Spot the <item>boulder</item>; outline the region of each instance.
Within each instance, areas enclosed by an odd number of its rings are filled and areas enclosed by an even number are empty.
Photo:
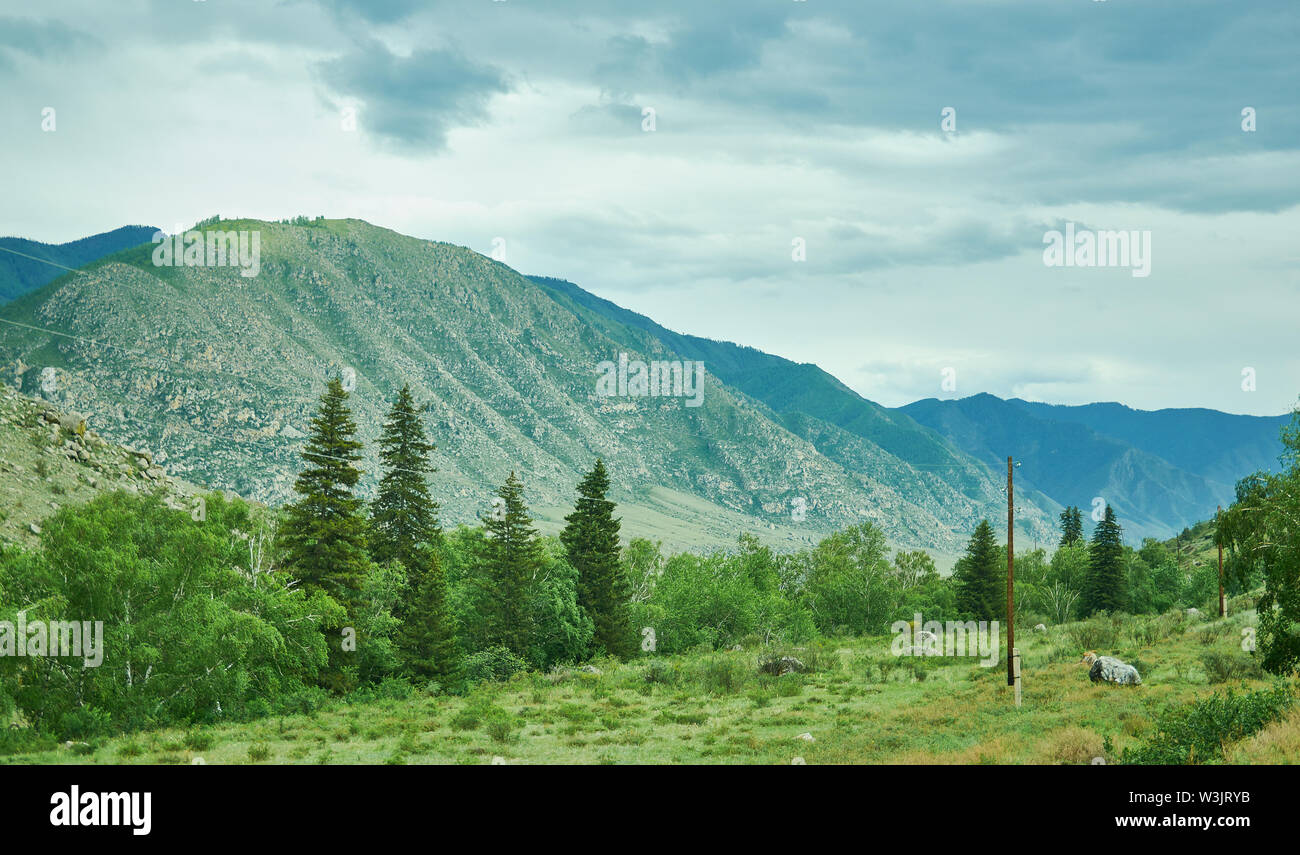
[[[802,673],[807,670],[805,664],[797,658],[792,656],[786,656],[779,659],[777,666],[778,676],[793,673]]]
[[[1141,685],[1141,678],[1136,668],[1113,657],[1105,656],[1098,656],[1092,651],[1085,654],[1082,661],[1089,666],[1089,675],[1092,682],[1109,682],[1121,685]]]
[[[85,417],[75,414],[61,414],[58,419],[59,426],[77,436],[84,436],[87,427]]]

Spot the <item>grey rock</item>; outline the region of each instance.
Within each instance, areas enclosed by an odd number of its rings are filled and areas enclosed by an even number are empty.
[[[1105,656],[1098,656],[1094,653],[1090,652],[1084,655],[1083,661],[1090,666],[1089,675],[1092,682],[1109,682],[1121,685],[1141,685],[1141,678],[1137,670],[1132,666],[1113,657]]]

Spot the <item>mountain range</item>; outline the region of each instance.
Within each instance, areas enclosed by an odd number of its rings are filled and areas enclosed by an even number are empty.
[[[61,244],[53,245],[15,237],[0,237],[0,303],[15,299],[55,279],[65,271],[59,268],[78,268],[115,252],[147,242],[157,230],[151,227],[139,226],[126,226],[107,232]]]
[[[338,374],[353,387],[352,405],[367,452],[363,493],[375,487],[374,442],[393,393],[405,382],[427,406],[425,422],[437,447],[433,480],[444,523],[472,522],[488,510],[493,489],[513,470],[519,472],[543,530],[558,528],[573,499],[573,486],[598,455],[608,463],[627,536],[646,535],[680,548],[730,543],[744,529],[778,545],[800,545],[855,521],[876,521],[895,545],[955,555],[979,518],[1004,519],[1005,455],[1017,456],[1018,535],[1044,544],[1054,541],[1055,515],[1068,503],[1088,509],[1097,495],[1116,507],[1129,539],[1167,535],[1211,514],[1241,475],[1277,464],[1279,418],[1257,418],[1200,410],[1136,411],[1113,403],[1061,408],[985,395],[888,409],[863,397],[821,369],[732,343],[679,334],[563,280],[526,276],[463,247],[412,238],[357,220],[319,220],[285,223],[227,219],[204,227],[260,233],[259,275],[244,279],[237,267],[155,266],[150,242],[110,251],[0,306],[0,376],[27,394],[87,415],[96,430],[124,444],[147,450],[183,478],[273,503],[290,500],[301,442],[326,378]],[[621,359],[635,362],[704,363],[700,406],[675,395],[601,394],[596,383],[601,369]]]

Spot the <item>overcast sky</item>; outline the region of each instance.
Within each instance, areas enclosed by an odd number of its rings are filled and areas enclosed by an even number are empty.
[[[1277,414],[1292,408],[1300,391],[1300,7],[1296,0],[985,0],[886,2],[815,0],[668,0],[664,2],[429,0],[0,2],[0,232],[57,243],[131,223],[171,228],[214,214],[278,219],[299,214],[360,218],[411,235],[463,244],[486,254],[503,237],[507,263],[524,273],[562,277],[677,330],[741,343],[823,367],[868,398],[887,405],[985,392],[1064,404],[1113,399],[1136,407],[1207,406],[1238,413]],[[1150,276],[1135,278],[1129,268],[1046,267],[1043,234],[1070,221],[1080,230],[1150,231]],[[42,131],[43,108],[55,108],[55,131]],[[1255,391],[1243,391],[1243,369],[1254,369]],[[796,238],[806,246],[806,261],[791,257]],[[940,386],[949,367],[956,391]]]

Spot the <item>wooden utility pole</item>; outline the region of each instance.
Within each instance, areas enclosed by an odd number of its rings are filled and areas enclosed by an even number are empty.
[[[1007,677],[1009,687],[1017,685],[1014,663],[1014,601],[1013,597],[1014,581],[1014,511],[1013,488],[1013,457],[1007,456],[1007,518],[1008,522],[1007,545]]]
[[[1218,566],[1219,588],[1219,618],[1226,617],[1224,589],[1223,580],[1223,548],[1220,534],[1219,533],[1219,525],[1221,514],[1221,504],[1216,511],[1216,540],[1218,543]]]

